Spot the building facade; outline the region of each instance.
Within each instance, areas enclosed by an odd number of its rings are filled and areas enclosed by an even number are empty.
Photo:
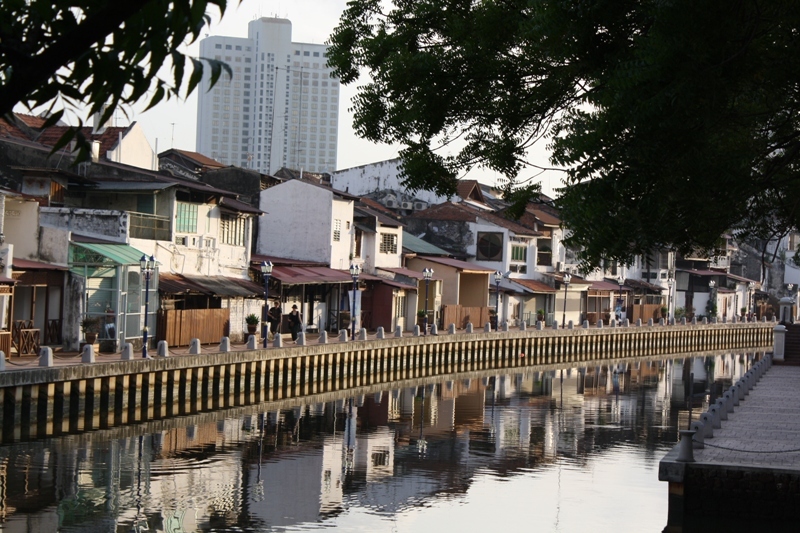
[[[326,58],[327,46],[320,44],[296,43],[291,41],[291,22],[285,19],[265,17],[249,22],[247,38],[216,36],[203,39],[200,44],[200,56],[226,62],[232,70],[232,79],[224,71],[217,84],[212,88],[209,74],[204,77],[198,99],[196,150],[221,162],[272,174],[282,167],[302,169],[313,172],[332,172],[336,167],[338,133],[339,81],[331,75]]]

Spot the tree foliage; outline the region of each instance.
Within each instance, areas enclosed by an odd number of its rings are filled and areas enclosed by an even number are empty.
[[[30,109],[49,105],[53,111],[48,124],[58,122],[66,108],[81,109],[86,105],[93,114],[106,106],[102,120],[107,120],[118,106],[149,99],[148,109],[164,99],[190,93],[202,79],[204,63],[209,66],[214,82],[229,67],[219,61],[188,57],[178,50],[183,43],[195,41],[210,21],[206,10],[213,6],[224,12],[227,0],[128,0],[120,1],[98,0],[4,0],[0,6],[0,116],[8,114],[20,102]],[[171,79],[159,78],[159,70],[166,64],[171,65]],[[60,143],[65,145],[75,133],[74,128]],[[191,66],[191,74],[184,84],[187,63]]]
[[[403,143],[408,148],[401,154],[413,162],[405,171],[411,184],[439,191],[452,190],[457,174],[478,164],[507,175],[511,192],[525,181],[525,150],[544,137],[552,152],[552,163],[566,169],[565,186],[558,201],[564,222],[571,232],[568,244],[581,250],[581,259],[588,268],[609,259],[629,263],[634,256],[663,248],[712,250],[723,232],[734,231],[742,237],[778,235],[800,226],[798,91],[800,87],[800,3],[790,0],[670,0],[393,0],[353,0],[331,38],[329,60],[344,83],[354,83],[363,70],[372,75],[353,102],[357,134],[374,141]],[[464,138],[466,146],[451,156],[431,155],[435,140]]]

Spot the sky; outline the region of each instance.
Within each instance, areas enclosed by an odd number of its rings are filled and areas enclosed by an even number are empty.
[[[217,12],[212,12],[212,23],[207,29],[207,35],[247,36],[247,24],[256,18],[275,16],[288,19],[292,22],[292,38],[293,42],[324,43],[337,24],[346,6],[346,0],[244,0],[240,3],[236,0],[229,0],[227,11],[221,20]],[[126,125],[129,119],[137,121],[142,127],[152,147],[160,152],[172,148],[195,151],[195,141],[197,97],[195,92],[184,101],[169,100],[144,113],[136,112],[144,109],[145,105],[141,104],[129,112],[128,119],[118,112],[117,125]],[[338,169],[344,169],[397,157],[400,146],[377,144],[358,138],[352,129],[352,114],[349,110],[351,100],[356,93],[356,85],[341,87],[339,132],[337,162]],[[491,171],[476,169],[465,177],[494,186],[498,177]],[[560,172],[548,172],[542,182],[542,191],[553,197],[553,188],[560,186]],[[543,146],[528,155],[533,163],[543,166],[550,166],[547,153]],[[187,47],[186,52],[195,57],[199,54],[199,41]]]

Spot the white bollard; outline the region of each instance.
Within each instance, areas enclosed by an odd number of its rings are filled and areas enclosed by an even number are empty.
[[[366,328],[361,328],[359,331],[359,340],[362,341],[366,341],[367,339],[367,332]]]
[[[525,321],[521,321],[520,323],[519,330],[522,331],[526,331],[526,323]]]
[[[601,318],[600,320],[598,320],[596,327],[599,329],[603,329],[604,326],[603,321]]]
[[[306,345],[306,336],[305,332],[300,331],[302,332],[299,332],[297,337],[296,344],[302,346]]]
[[[376,339],[383,339],[385,338],[384,329],[382,326],[379,326],[376,331]]]
[[[402,338],[403,336],[403,332],[401,326],[396,326],[394,334],[395,339],[396,338]]]
[[[231,351],[230,345],[230,341],[229,337],[226,336],[221,339],[220,343],[219,350],[222,353],[227,353]]]
[[[5,354],[1,349],[0,352],[0,372],[2,372],[6,370],[6,359]],[[41,354],[41,349],[40,351],[40,356]]]
[[[124,343],[121,354],[121,359],[125,361],[133,360],[133,347],[132,343]]]
[[[473,325],[471,322],[466,324],[466,333],[470,333],[469,334],[473,333]]]
[[[193,355],[197,355],[201,353],[201,349],[200,340],[197,338],[193,338],[190,342],[189,350],[189,354]]]
[[[169,351],[168,344],[166,340],[162,340],[157,343],[157,356],[160,357],[167,357]]]
[[[283,346],[283,336],[279,333],[274,334],[273,347],[278,348],[282,348]]]
[[[323,330],[320,334],[318,341],[319,344],[327,344],[328,340],[328,334],[327,330]]]
[[[785,354],[785,338],[787,329],[784,325],[778,324],[773,328],[773,359],[776,361],[783,361]]]
[[[574,325],[572,320],[571,319],[568,323],[567,328],[570,330],[574,329]]]
[[[509,326],[508,321],[504,321],[502,325],[502,331],[504,332],[508,332],[509,330]]]
[[[347,329],[341,329],[339,333],[339,341],[342,342],[348,342],[349,338],[348,331]]]
[[[484,326],[484,332],[487,333],[491,332],[492,331],[490,322],[486,322]]]
[[[41,347],[39,353],[40,357],[39,364],[40,367],[53,367],[53,353],[51,347]],[[5,357],[2,358],[5,359]]]
[[[419,337],[421,334],[420,326],[418,324],[414,326],[414,328],[412,334],[413,337]]]
[[[249,350],[253,350],[257,349],[257,343],[255,335],[249,335],[247,341],[247,349]]]
[[[589,327],[589,322],[588,320],[584,320],[582,323],[582,328],[584,329],[588,329]]]
[[[431,324],[430,329],[430,335],[438,335],[438,328],[436,324]]]
[[[642,319],[640,318],[639,317],[636,321],[636,327],[642,327]]]
[[[91,344],[85,344],[82,351],[81,358],[81,363],[95,363],[94,346]]]
[[[652,318],[649,318],[647,324],[648,327],[652,327],[654,324],[654,322]]]
[[[454,323],[451,323],[448,327],[448,334],[452,334],[451,335],[456,333],[456,327]]]
[[[543,321],[537,320],[536,325],[536,330],[540,331],[543,330],[544,325]]]

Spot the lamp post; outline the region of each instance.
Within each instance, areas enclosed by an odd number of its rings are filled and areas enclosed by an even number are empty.
[[[355,340],[355,319],[356,297],[357,285],[360,272],[360,266],[356,264],[351,264],[349,271],[353,280],[353,290],[352,301],[351,318],[352,340]]]
[[[675,279],[671,277],[667,280],[669,289],[668,300],[668,319],[674,318],[673,307],[673,290],[675,283]]]
[[[617,276],[617,280],[619,288],[619,313],[618,320],[622,321],[622,315],[623,297],[622,295],[624,280],[621,274]]]
[[[755,314],[753,306],[753,294],[755,283],[751,281],[752,282],[748,282],[748,312],[751,319],[755,318]]]
[[[262,328],[263,348],[267,348],[268,346],[269,301],[269,281],[273,268],[273,263],[270,261],[263,261],[261,264],[261,270],[264,282],[264,310],[262,314]]]
[[[789,310],[789,319],[791,323],[794,323],[794,306],[795,300],[793,292],[794,284],[787,284],[787,288],[788,290],[789,296],[792,300],[790,309]]]
[[[425,306],[424,329],[424,335],[427,335],[428,327],[428,306],[429,288],[429,284],[432,278],[433,273],[433,269],[429,268],[425,268],[423,271],[423,277],[425,281],[426,286],[425,297]]]
[[[562,329],[566,328],[565,327],[565,320],[567,301],[567,292],[571,277],[569,273],[564,273],[563,279],[565,290],[563,310],[562,317]]]
[[[715,291],[716,283],[714,280],[710,280],[708,285],[709,287],[710,297],[709,313],[713,313],[715,315],[711,318],[716,318],[716,300]]]
[[[499,299],[500,283],[502,279],[503,275],[498,269],[494,274],[495,281],[496,287],[496,306],[495,313],[496,319],[495,330],[498,331],[500,330],[499,303]]]
[[[140,265],[141,273],[146,282],[145,293],[144,321],[143,334],[142,358],[148,358],[148,325],[147,325],[149,301],[149,285],[155,266],[155,260],[152,255],[148,258],[145,254],[140,259]]]

